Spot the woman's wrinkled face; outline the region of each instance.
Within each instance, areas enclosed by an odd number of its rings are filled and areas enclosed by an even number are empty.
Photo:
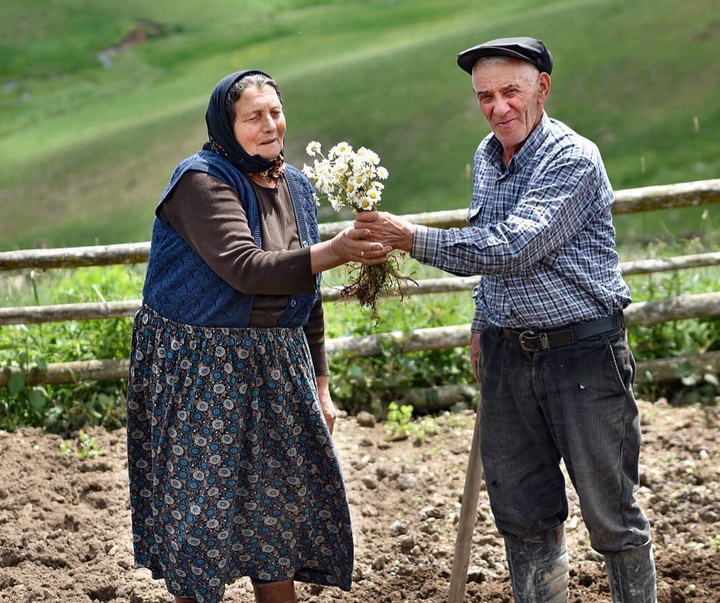
[[[283,148],[286,124],[281,102],[273,86],[266,85],[261,88],[251,87],[245,90],[235,104],[236,119],[233,125],[233,130],[237,141],[249,155],[259,155],[265,159],[272,160],[276,159]]]

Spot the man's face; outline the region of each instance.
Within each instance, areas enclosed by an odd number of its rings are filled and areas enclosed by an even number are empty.
[[[503,146],[503,162],[507,163],[520,148],[542,117],[543,107],[550,88],[550,76],[545,73],[540,73],[530,64],[524,61],[512,60],[497,62],[477,62],[472,73],[473,88],[480,108],[492,131]]]

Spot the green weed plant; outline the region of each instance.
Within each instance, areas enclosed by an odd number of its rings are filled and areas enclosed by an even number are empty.
[[[99,447],[98,441],[96,437],[89,436],[83,429],[78,431],[77,441],[73,447],[67,440],[60,443],[60,451],[64,454],[68,454],[73,453],[75,457],[82,461],[99,457],[103,454]]]
[[[415,445],[421,445],[430,436],[438,433],[438,428],[434,418],[427,416],[416,420],[413,415],[414,409],[412,405],[404,404],[400,405],[395,402],[390,402],[387,409],[387,413],[385,421],[385,428],[387,433],[391,440],[399,440],[413,437]]]
[[[43,373],[49,363],[102,359],[128,358],[132,323],[131,318],[119,319],[71,321],[36,324],[9,325],[0,327],[0,367],[13,368],[7,388],[0,388],[0,429],[11,430],[21,426],[39,426],[55,433],[68,433],[84,426],[101,425],[110,429],[121,427],[125,418],[124,387],[123,382],[84,382],[68,385],[30,385],[30,374]],[[4,306],[45,305],[138,299],[141,274],[139,268],[123,266],[85,268],[71,271],[28,272],[27,276],[17,275],[0,280],[0,289]],[[8,287],[8,279],[14,282],[12,290]]]

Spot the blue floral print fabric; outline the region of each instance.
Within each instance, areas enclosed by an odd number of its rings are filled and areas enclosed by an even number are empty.
[[[345,487],[334,446],[320,409],[308,346],[301,328],[209,328],[173,323],[144,305],[136,315],[128,390],[128,455],[135,566],[149,568],[155,579],[164,579],[171,595],[195,598],[198,603],[219,603],[227,584],[240,576],[269,581],[290,579],[350,589],[353,563],[353,542]]]

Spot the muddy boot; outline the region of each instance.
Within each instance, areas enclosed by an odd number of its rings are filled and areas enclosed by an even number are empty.
[[[297,603],[293,579],[276,582],[252,582],[256,603]]]
[[[566,603],[568,598],[568,557],[566,545],[564,523],[557,527],[521,540],[510,537],[504,537],[506,553],[509,566],[514,599],[516,603]]]
[[[605,555],[605,562],[613,603],[656,603],[657,599],[656,590],[656,573],[651,543],[641,547]]]

